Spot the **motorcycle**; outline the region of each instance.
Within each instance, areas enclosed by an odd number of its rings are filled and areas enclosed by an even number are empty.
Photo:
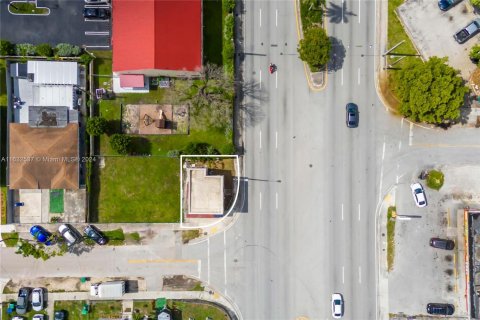
[[[270,74],[273,74],[276,70],[277,69],[276,65],[275,65],[271,63],[270,62],[269,69]]]

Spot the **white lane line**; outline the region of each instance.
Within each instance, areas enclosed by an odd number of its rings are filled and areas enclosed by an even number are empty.
[[[400,139],[398,146],[398,150],[400,151],[402,146],[402,142]]]
[[[262,210],[262,194],[260,191],[259,196],[259,209]]]
[[[341,209],[341,216],[343,222],[344,219],[344,206],[342,202]]]
[[[199,260],[198,261],[198,271],[197,269],[198,273],[198,278],[201,279],[201,262],[203,261]]]
[[[259,25],[261,28],[262,24],[262,9],[259,9]]]
[[[259,134],[259,148],[262,149],[262,133],[260,129]]]
[[[259,73],[259,86],[261,90],[262,87],[262,70],[260,70]]]
[[[360,15],[361,11],[361,0],[359,0],[359,4],[358,17],[358,22],[360,25],[360,21],[361,13]]]
[[[276,9],[276,14],[275,21],[277,27],[278,25],[278,9]]]
[[[344,266],[342,266],[342,283],[345,283],[345,279]]]
[[[403,129],[404,119],[402,116],[401,123],[401,129]]]
[[[111,34],[107,31],[85,31],[85,35],[96,35],[100,36],[104,35],[108,35]]]
[[[344,24],[344,0],[342,0],[342,4],[340,5],[342,5],[342,9],[341,13],[342,17],[342,24]]]
[[[361,268],[359,265],[358,269],[359,275],[359,283],[361,283]]]
[[[207,238],[207,282],[210,283],[210,238],[211,237]]]
[[[384,160],[385,156],[386,143],[384,141],[383,145],[382,156],[382,162]]]
[[[383,160],[382,160],[380,176],[379,187],[378,191],[379,197],[378,203],[379,202],[381,201],[382,193],[383,181],[384,165]],[[384,145],[385,143],[385,135],[384,137]]]
[[[278,193],[275,194],[276,198],[275,201],[276,209],[278,209]]]
[[[358,68],[358,83],[360,86],[360,68]]]
[[[410,127],[409,140],[409,146],[413,145],[412,144],[413,138],[413,123],[410,123]]]
[[[344,81],[344,72],[342,67],[341,72],[341,84],[343,87]]]
[[[358,205],[358,219],[360,222],[361,218],[361,207],[359,203]]]
[[[224,246],[224,281],[225,295],[227,295],[227,256],[226,258],[227,252],[226,237],[226,233],[224,230],[223,234]]]
[[[278,72],[275,72],[275,88],[278,88]]]
[[[278,148],[278,133],[276,130],[275,135],[275,146],[277,150]]]
[[[399,178],[400,178],[397,174],[396,177],[396,184],[400,183],[399,182]]]

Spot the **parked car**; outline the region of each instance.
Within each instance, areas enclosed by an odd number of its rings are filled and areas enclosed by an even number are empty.
[[[356,104],[352,103],[348,103],[346,106],[346,121],[347,127],[351,128],[355,128],[358,127],[359,117],[358,107]]]
[[[16,309],[16,313],[21,315],[26,313],[27,311],[28,305],[28,301],[30,290],[31,289],[27,288],[23,287],[25,288],[20,288],[17,299]]]
[[[455,244],[453,240],[437,238],[431,238],[430,241],[430,246],[441,249],[448,250],[453,250],[455,246]]]
[[[11,319],[14,320],[24,320],[24,318],[20,316],[15,316]]]
[[[91,5],[99,4],[103,5],[107,5],[108,3],[108,1],[106,0],[85,0],[85,3]]]
[[[106,20],[110,18],[110,10],[106,8],[84,8],[83,14],[85,18],[89,19]]]
[[[436,303],[429,303],[427,306],[427,313],[434,315],[453,315],[453,314],[455,310],[454,306],[452,304]]]
[[[82,238],[78,231],[68,224],[63,224],[59,226],[58,230],[61,235],[65,240],[68,246],[71,246],[81,241]]]
[[[43,288],[34,288],[32,292],[32,299],[31,297],[32,303],[32,309],[35,311],[39,311],[43,310],[44,306],[44,292]]]
[[[460,44],[464,43],[465,42],[477,34],[480,30],[480,18],[474,20],[468,25],[464,28],[457,32],[454,36],[455,40]]]
[[[107,243],[107,239],[99,229],[93,225],[89,225],[84,228],[84,232],[86,236],[90,239],[94,240],[97,244],[101,245],[105,245]]]
[[[32,320],[44,320],[45,318],[44,314],[35,314],[32,318]]]
[[[338,293],[335,293],[333,294],[332,295],[331,301],[332,305],[332,317],[338,319],[342,317],[343,317],[344,309],[344,304],[343,297],[342,295]]]
[[[30,228],[30,234],[39,242],[44,244],[48,246],[53,244],[55,243],[55,239],[50,232],[46,230],[42,227],[38,225],[35,225]]]
[[[54,320],[65,320],[66,318],[66,311],[62,310],[57,310],[59,311],[55,311],[54,316]]]
[[[442,11],[446,11],[448,10],[463,0],[438,0],[438,6]]]
[[[418,207],[423,207],[427,206],[426,198],[425,195],[424,190],[421,184],[419,183],[415,183],[410,186],[413,196],[415,203]]]

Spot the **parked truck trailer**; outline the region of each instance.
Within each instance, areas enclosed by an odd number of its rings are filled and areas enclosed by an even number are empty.
[[[125,286],[125,281],[111,281],[109,282],[97,283],[91,284],[90,291],[91,296],[102,298],[119,298],[123,296],[126,291]]]

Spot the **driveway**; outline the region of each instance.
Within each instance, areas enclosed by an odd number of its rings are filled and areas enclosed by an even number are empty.
[[[42,7],[48,7],[50,10],[50,15],[46,16],[34,15],[13,15],[8,12],[8,1],[0,0],[0,38],[16,43],[31,43],[33,44],[46,43],[53,45],[60,43],[68,43],[76,45],[97,48],[109,49],[111,41],[111,25],[110,21],[85,21],[83,15],[84,1],[39,0],[37,6]]]
[[[414,44],[424,59],[427,59],[433,56],[444,57],[448,57],[448,64],[456,69],[460,70],[463,78],[467,79],[476,67],[469,59],[469,54],[471,47],[478,43],[478,35],[463,44],[459,44],[454,40],[453,35],[478,16],[473,12],[473,8],[469,5],[468,0],[464,0],[446,12],[441,11],[438,7],[437,1],[423,0],[408,0],[397,9],[398,16],[403,23]]]

